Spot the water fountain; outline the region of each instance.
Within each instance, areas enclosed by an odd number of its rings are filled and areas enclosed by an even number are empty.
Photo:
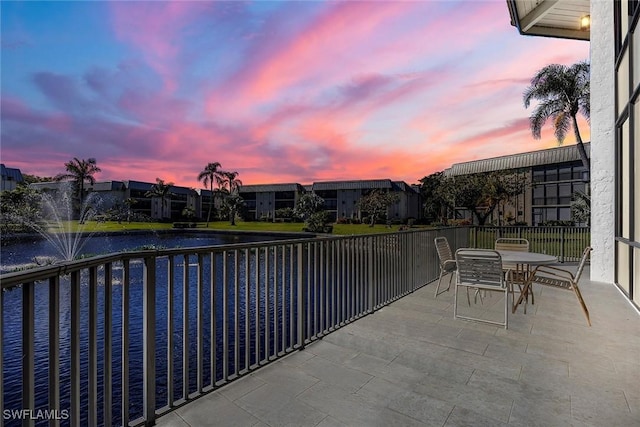
[[[37,221],[28,220],[17,216],[12,218],[17,222],[36,232],[54,248],[56,254],[54,257],[40,256],[34,258],[34,262],[39,265],[52,263],[56,261],[69,261],[77,258],[86,242],[96,231],[87,232],[87,223],[94,218],[102,202],[101,198],[95,193],[89,193],[81,205],[78,215],[74,215],[74,204],[73,189],[70,183],[65,183],[56,192],[48,192],[44,191],[38,194],[41,214],[41,219]]]

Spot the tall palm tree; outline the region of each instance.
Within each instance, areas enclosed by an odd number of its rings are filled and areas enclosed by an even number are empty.
[[[226,188],[231,195],[238,193],[240,188],[242,185],[242,181],[236,178],[240,174],[236,171],[230,172],[222,172],[223,179],[222,180],[222,187]]]
[[[220,169],[222,165],[218,162],[214,162],[212,163],[208,163],[206,167],[200,173],[197,177],[198,181],[202,181],[205,186],[209,185],[209,189],[211,193],[211,201],[209,207],[206,226],[208,227],[210,220],[211,213],[213,204],[215,203],[214,182],[219,185],[223,177],[222,175],[224,172]]]
[[[75,187],[78,192],[78,199],[80,206],[83,204],[84,186],[85,181],[91,185],[95,184],[96,181],[93,175],[102,171],[98,166],[95,158],[81,159],[75,157],[70,161],[65,163],[66,173],[58,174],[55,178],[55,180],[59,181],[67,179],[71,179],[74,183]]]
[[[150,190],[145,193],[145,197],[149,197],[151,198],[155,197],[159,197],[161,201],[162,207],[161,216],[164,215],[167,199],[167,198],[171,196],[170,188],[174,185],[173,182],[169,182],[165,183],[162,179],[156,177],[156,184],[153,184]]]
[[[230,213],[230,221],[231,225],[235,225],[235,216],[239,209],[244,203],[243,199],[239,195],[239,190],[242,185],[242,181],[236,178],[240,174],[235,171],[232,172],[226,171],[222,173],[222,179],[220,184],[221,190],[228,192],[225,201],[226,205],[229,207]]]
[[[532,100],[541,101],[530,117],[530,125],[534,138],[540,139],[542,127],[548,119],[552,119],[555,130],[555,135],[559,143],[562,143],[568,131],[572,128],[576,138],[577,148],[584,167],[589,172],[590,164],[578,127],[577,116],[580,112],[589,122],[590,118],[590,63],[583,61],[570,66],[551,64],[538,71],[531,81],[531,85],[526,90],[523,97],[525,108],[528,108]]]

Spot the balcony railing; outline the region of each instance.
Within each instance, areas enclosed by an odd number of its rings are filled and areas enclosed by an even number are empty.
[[[585,247],[590,246],[590,227],[582,227],[540,226],[533,227],[527,226],[475,226],[470,228],[470,246],[477,248],[493,248],[496,238],[526,238],[529,242],[531,251],[557,256],[560,262],[576,262],[580,260]]]
[[[61,419],[68,419],[71,425],[151,425],[157,417],[293,351],[350,322],[368,314],[437,278],[439,269],[432,239],[444,234],[453,248],[471,246],[469,228],[449,228],[445,229],[360,236],[307,239],[207,247],[128,252],[2,275],[0,298],[0,407],[3,413],[16,410],[26,425],[34,425],[40,411],[49,411],[50,425],[59,425]],[[0,426],[7,422],[0,416]]]

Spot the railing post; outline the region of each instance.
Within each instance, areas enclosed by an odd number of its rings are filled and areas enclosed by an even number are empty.
[[[104,409],[103,422],[104,426],[112,425],[112,347],[112,327],[113,323],[112,284],[112,264],[109,263],[104,265],[104,345],[103,368],[103,405]]]
[[[155,341],[156,337],[155,325],[156,319],[155,293],[156,283],[156,258],[152,256],[144,259],[143,280],[143,375],[144,379],[143,396],[143,414],[145,425],[150,426],[155,425],[156,381],[155,351],[156,349]]]
[[[59,276],[54,276],[49,279],[49,409],[56,411],[60,411],[60,321],[60,295]],[[50,426],[60,426],[60,420],[51,420]],[[2,357],[1,344],[0,346],[0,357]],[[0,407],[3,407],[1,400],[0,401]],[[2,329],[0,319],[0,331]],[[0,373],[1,371],[1,363],[0,365]],[[0,394],[2,393],[0,387]]]
[[[4,372],[3,366],[4,360],[3,361],[4,349],[3,343],[4,341],[4,330],[3,315],[0,315],[0,408],[4,408],[4,376],[3,372]],[[0,288],[0,313],[4,313],[4,291]],[[4,417],[0,417],[0,427],[4,427]]]
[[[121,387],[121,394],[122,398],[121,405],[122,426],[128,426],[129,422],[129,337],[130,301],[130,265],[128,259],[124,259],[122,265],[122,302],[121,306],[122,326],[121,338],[122,342],[121,359],[122,371],[121,376],[122,380]]]
[[[97,266],[89,267],[89,311],[88,315],[89,319],[88,324],[88,408],[88,425],[97,425],[97,412],[98,406],[97,402],[98,388],[98,359],[97,355],[98,351],[97,340],[97,319],[98,315],[97,292]]]
[[[70,426],[80,426],[80,414],[81,410],[80,403],[81,392],[80,381],[81,364],[80,361],[80,318],[81,314],[80,305],[80,271],[75,271],[71,273],[71,329],[70,333],[71,363],[70,373],[71,383],[70,387],[71,391],[70,402],[71,411]]]
[[[304,283],[304,269],[303,265],[304,261],[304,244],[299,242],[297,253],[297,299],[298,321],[298,341],[300,346],[299,349],[303,349],[305,347],[306,333],[306,309],[305,305],[306,295]]]
[[[560,236],[560,262],[564,262],[565,260],[565,228],[564,226],[559,230],[561,231]]]
[[[22,285],[22,294],[23,298],[22,303],[22,392],[22,409],[35,411],[35,390],[34,357],[35,347],[34,343],[35,331],[35,318],[34,295],[35,291],[33,282],[29,282]],[[35,425],[34,420],[26,418],[23,422],[23,426],[31,426]]]

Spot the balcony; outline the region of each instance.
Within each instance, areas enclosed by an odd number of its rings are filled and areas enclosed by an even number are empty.
[[[453,292],[447,292],[434,299],[434,284],[424,287],[395,302],[334,332],[290,355],[160,418],[158,426],[254,425],[312,425],[325,426],[354,425],[420,425],[455,426],[459,425],[628,426],[640,424],[640,384],[636,375],[640,370],[640,317],[614,286],[582,279],[581,288],[591,313],[593,326],[589,328],[573,293],[551,288],[535,287],[535,305],[529,304],[526,315],[520,307],[515,314],[509,313],[509,329],[452,319]]]
[[[581,249],[589,235],[583,229],[503,228],[471,228],[419,229],[396,233],[127,252],[1,275],[0,358],[0,408],[13,419],[0,419],[0,425],[13,425],[20,417],[30,426],[36,421],[24,417],[46,409],[64,417],[50,424],[93,425],[256,425],[388,425],[529,424],[552,425],[635,425],[640,421],[640,385],[633,374],[640,369],[640,317],[613,285],[583,281],[582,289],[594,326],[588,327],[573,294],[560,290],[536,287],[535,302],[510,314],[508,330],[453,319],[452,291],[433,298],[438,268],[433,239],[444,234],[453,247],[489,247],[497,236],[527,236],[535,248],[571,262],[576,248]],[[465,309],[500,314],[500,297],[487,297]]]

